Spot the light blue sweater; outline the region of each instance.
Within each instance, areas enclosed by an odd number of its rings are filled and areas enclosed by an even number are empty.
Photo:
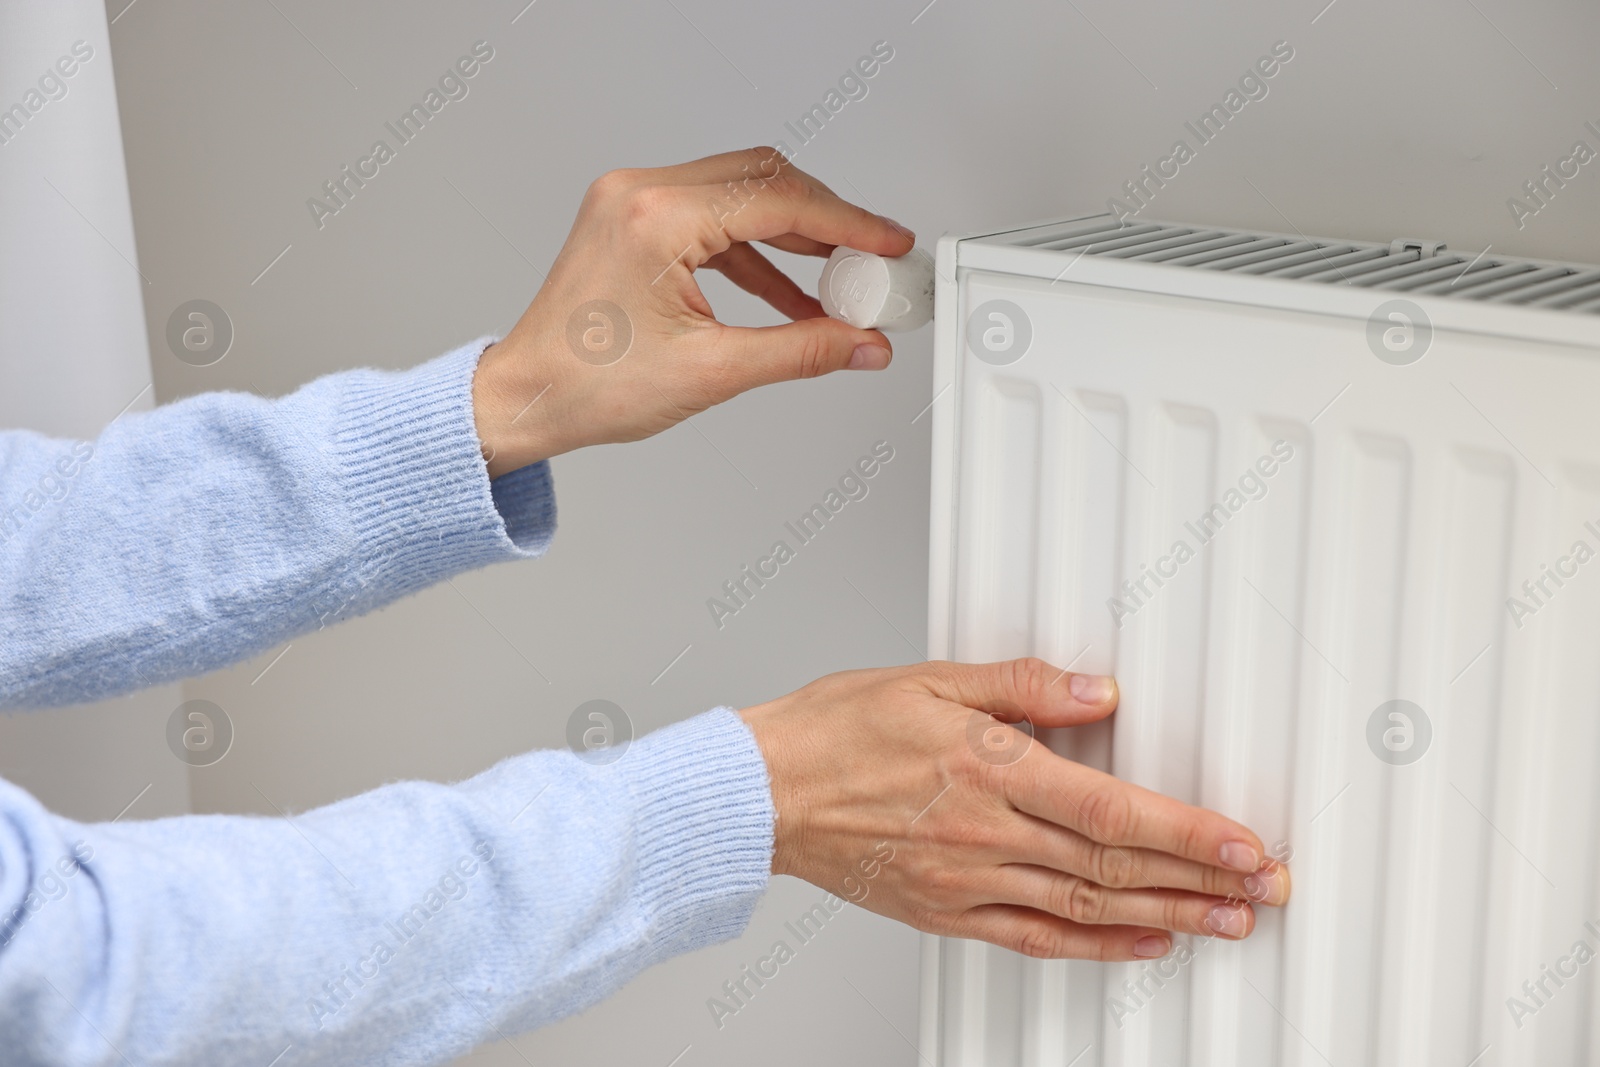
[[[18,1065],[439,1064],[487,1040],[544,1025],[602,999],[653,962],[740,934],[768,881],[774,817],[765,767],[752,735],[733,711],[722,707],[636,741],[616,763],[595,767],[564,750],[517,755],[463,784],[399,783],[288,819],[213,815],[86,825],[54,816],[23,790],[0,780],[0,1063]],[[483,339],[406,373],[355,371],[326,377],[276,402],[233,393],[200,396],[116,421],[92,445],[0,432],[0,708],[83,702],[216,669],[330,621],[364,612],[469,568],[542,555],[555,529],[555,504],[546,462],[489,482],[473,424],[470,387]]]

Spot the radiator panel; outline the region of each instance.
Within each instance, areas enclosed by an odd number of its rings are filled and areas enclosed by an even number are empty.
[[[1394,292],[1360,293],[1252,276],[1231,300],[1196,293],[1190,277],[1272,264],[1273,242],[1222,245],[1236,254],[1154,274],[1147,260],[1200,247],[1080,224],[1084,236],[1010,235],[1012,261],[981,247],[971,268],[953,241],[940,253],[938,400],[936,404],[931,654],[969,661],[1031,655],[1119,677],[1123,704],[1110,723],[1039,738],[1058,753],[1241,820],[1292,853],[1297,892],[1288,909],[1257,908],[1257,931],[1243,944],[1190,937],[1187,965],[1034,961],[979,943],[944,940],[931,947],[923,1047],[942,1065],[1216,1065],[1584,1062],[1596,1045],[1600,987],[1586,966],[1531,1013],[1512,1013],[1507,1000],[1581,938],[1600,949],[1600,861],[1594,767],[1600,748],[1600,560],[1581,565],[1530,614],[1514,617],[1507,600],[1580,539],[1600,549],[1600,435],[1586,430],[1600,394],[1600,360],[1558,313],[1514,309],[1496,330],[1466,300],[1437,312],[1426,358],[1401,367],[1375,357],[1365,317]],[[978,357],[966,334],[970,318],[999,300],[1023,311],[1031,340],[1015,363]],[[1423,709],[1429,737],[1413,761],[1422,728],[1412,718],[1371,720],[1397,699]],[[1089,240],[1131,239],[1100,263],[1074,259]],[[1373,287],[1425,284],[1419,270]],[[1277,260],[1304,254],[1287,239]]]

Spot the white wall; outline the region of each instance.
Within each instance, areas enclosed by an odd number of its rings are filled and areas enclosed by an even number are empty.
[[[1504,203],[1546,163],[1554,164],[1600,115],[1592,51],[1600,14],[1576,4],[1427,0],[1399,7],[1352,0],[1214,5],[976,0],[754,4],[729,0],[539,1],[319,5],[306,0],[216,6],[199,0],[110,1],[145,297],[160,398],[225,387],[279,393],[324,372],[360,364],[403,366],[516,319],[558,248],[586,182],[611,166],[660,164],[778,139],[876,39],[891,42],[896,56],[797,158],[835,188],[933,236],[1096,208],[1169,146],[1278,40],[1290,41],[1296,58],[1157,198],[1151,216],[1373,239],[1427,235],[1463,249],[1600,260],[1600,165],[1589,167],[1520,231]],[[239,731],[229,758],[193,776],[201,809],[266,811],[256,787],[290,808],[319,804],[399,776],[462,777],[527,746],[561,744],[567,713],[590,697],[615,699],[648,729],[719,703],[754,703],[833,670],[917,659],[925,630],[927,427],[930,343],[927,331],[902,340],[891,371],[766,389],[643,444],[587,451],[555,462],[563,529],[546,561],[479,574],[291,647],[187,686],[228,709]],[[660,967],[587,1016],[479,1053],[474,1063],[609,1062],[704,1064],[916,1063],[916,936],[872,916],[852,911],[719,1032],[705,1003],[819,894],[809,885],[779,883],[743,941]],[[898,450],[871,493],[720,633],[703,602],[880,437]],[[477,39],[497,50],[470,90],[320,231],[304,204]],[[224,306],[238,329],[233,351],[215,367],[193,369],[165,352],[164,322],[176,305],[200,297]],[[717,307],[739,323],[772,317],[715,277],[704,284]],[[785,260],[809,286],[817,266]]]
[[[42,4],[0,4],[0,109],[24,102],[27,92],[80,40],[91,53],[71,77],[46,83],[51,95],[23,127],[0,145],[0,426],[25,428],[63,437],[92,437],[123,409],[151,406],[151,377],[116,98],[106,13],[90,0]],[[147,817],[187,810],[187,768],[168,751],[164,739],[166,719],[181,700],[176,684],[120,700],[58,712],[0,716],[0,775],[22,785],[56,810],[83,819],[112,819],[136,799],[126,818]]]

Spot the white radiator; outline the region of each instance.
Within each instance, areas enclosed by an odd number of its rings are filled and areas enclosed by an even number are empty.
[[[1063,754],[1236,818],[1293,851],[1295,897],[1285,910],[1259,907],[1256,933],[1242,944],[1187,937],[1191,962],[1108,964],[1032,960],[972,941],[925,939],[921,1049],[936,1067],[1147,1065],[1561,1065],[1600,1062],[1600,797],[1600,498],[1600,269],[1450,252],[1422,241],[1377,245],[1096,217],[939,243],[930,609],[930,655],[974,662],[1030,654],[1119,678],[1123,703],[1111,723],[1040,739]]]

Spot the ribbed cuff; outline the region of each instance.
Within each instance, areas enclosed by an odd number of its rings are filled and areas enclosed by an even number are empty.
[[[381,575],[385,599],[427,586],[457,573],[499,561],[540,556],[547,550],[557,524],[553,488],[548,462],[537,463],[490,482],[480,447],[472,404],[472,380],[480,356],[493,338],[481,338],[406,372],[356,371],[346,389],[334,435],[354,523],[367,557],[362,580]]]
[[[629,786],[636,805],[641,852],[639,893],[641,912],[650,926],[652,962],[738,936],[744,930],[770,879],[775,817],[766,765],[750,729],[731,708],[721,707],[641,738],[639,758],[628,757]]]

